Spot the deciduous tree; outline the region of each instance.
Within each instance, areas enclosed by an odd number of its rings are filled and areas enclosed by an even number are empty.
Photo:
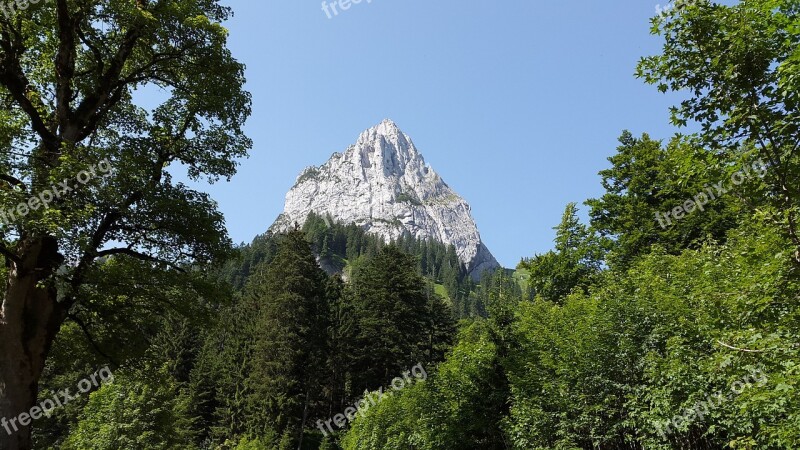
[[[132,302],[153,310],[181,307],[159,293],[182,291],[186,303],[204,295],[196,266],[224,254],[230,245],[221,215],[210,197],[173,180],[171,169],[184,169],[192,180],[228,178],[234,174],[238,158],[251,146],[241,129],[250,111],[250,95],[243,90],[243,69],[226,48],[227,33],[220,23],[231,17],[231,11],[214,0],[53,0],[0,16],[0,196],[0,210],[17,212],[0,226],[0,252],[4,259],[5,290],[0,311],[0,416],[14,417],[33,406],[38,384],[52,342],[65,322],[75,321],[87,332],[105,322],[92,309],[111,300],[107,286],[113,286],[118,309]],[[0,449],[13,450],[31,447],[29,426],[12,436],[0,432]],[[135,90],[159,88],[164,100],[149,112],[137,106]],[[107,160],[115,171],[112,177],[93,177],[84,184],[75,184],[76,175]],[[59,192],[50,205],[36,207],[34,199]],[[103,263],[113,256],[117,265],[113,271],[103,270]],[[153,299],[141,295],[144,287],[157,293]],[[146,313],[138,309],[127,316]]]

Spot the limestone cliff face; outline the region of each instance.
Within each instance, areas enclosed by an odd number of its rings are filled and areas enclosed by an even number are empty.
[[[355,144],[342,153],[336,153],[323,166],[306,168],[298,177],[294,187],[287,193],[284,211],[270,229],[275,232],[287,231],[296,222],[302,225],[311,211],[321,215],[328,214],[338,221],[358,224],[368,232],[380,235],[389,240],[399,237],[406,231],[418,238],[436,240],[445,244],[454,244],[460,259],[475,278],[485,270],[496,268],[500,265],[483,243],[466,201],[453,191],[431,167],[427,165],[409,137],[390,120],[386,120],[362,133]]]

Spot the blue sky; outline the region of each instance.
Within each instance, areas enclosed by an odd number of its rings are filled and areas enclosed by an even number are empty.
[[[247,130],[255,145],[232,182],[203,187],[219,202],[234,242],[250,242],[256,234],[263,233],[283,209],[284,196],[303,167],[320,164],[355,141],[360,132],[390,117],[411,137],[430,165],[469,202],[485,243],[504,266],[514,267],[521,258],[552,249],[553,229],[568,202],[581,202],[602,193],[598,171],[606,167],[623,129],[666,139],[676,131],[668,122],[668,107],[677,101],[632,76],[639,57],[657,53],[661,42],[649,33],[649,18],[655,14],[656,3],[649,0],[573,1],[509,0],[498,2],[435,0],[365,0],[329,20],[319,0],[228,0],[236,15],[229,23],[231,52],[247,66],[248,90],[253,94],[254,108]]]

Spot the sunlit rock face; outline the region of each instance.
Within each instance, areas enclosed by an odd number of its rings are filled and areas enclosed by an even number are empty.
[[[286,231],[297,223],[302,225],[311,211],[320,215],[329,215],[339,222],[359,224],[368,232],[380,235],[389,240],[398,238],[406,231],[417,238],[434,240],[454,245],[461,260],[476,279],[484,271],[499,267],[498,262],[483,243],[466,201],[453,191],[431,167],[427,165],[408,135],[399,130],[394,122],[386,120],[378,125],[363,132],[356,143],[342,153],[335,153],[323,166],[306,168],[297,179],[294,187],[287,193],[284,211],[270,229],[274,232]]]

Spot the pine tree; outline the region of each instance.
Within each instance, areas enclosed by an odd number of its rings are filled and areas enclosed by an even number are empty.
[[[595,275],[599,273],[603,256],[602,249],[596,236],[585,226],[581,224],[577,216],[578,211],[575,204],[571,203],[567,207],[563,215],[561,223],[556,227],[555,250],[522,262],[519,267],[530,272],[530,285],[534,294],[553,302],[560,302],[574,289],[579,288],[585,291],[592,282]]]
[[[453,308],[446,303],[443,298],[434,292],[433,285],[429,283],[430,287],[427,291],[427,314],[428,324],[426,332],[426,342],[424,342],[423,350],[419,357],[419,362],[428,367],[443,360],[447,351],[451,348],[456,331],[456,327]]]
[[[355,343],[358,352],[354,357],[352,368],[355,392],[379,388],[418,362],[413,359],[423,353],[428,330],[430,326],[427,320],[428,300],[425,291],[425,280],[418,274],[415,260],[395,247],[387,246],[365,264],[363,268],[353,275],[351,302],[356,319]]]
[[[289,233],[282,241],[277,255],[264,274],[253,279],[245,292],[246,301],[255,305],[257,312],[253,370],[247,382],[254,393],[250,400],[250,417],[256,425],[265,425],[264,430],[252,430],[256,433],[263,433],[270,427],[285,438],[290,435],[298,441],[302,439],[302,431],[309,417],[309,412],[318,398],[320,390],[318,384],[325,371],[328,307],[326,297],[326,276],[317,264],[313,253],[302,232],[296,230]]]
[[[329,236],[330,235],[326,234],[323,239],[323,243],[321,248],[320,255],[322,257],[330,257],[332,253],[329,242]]]
[[[351,304],[345,299],[346,287],[339,276],[331,276],[328,282],[327,293],[330,304],[330,316],[327,334],[329,351],[327,357],[328,377],[324,380],[326,403],[320,411],[323,416],[332,417],[336,412],[344,409],[345,401],[351,397],[347,389],[348,383],[348,365],[351,360],[351,356],[356,350],[354,341],[355,319]]]

